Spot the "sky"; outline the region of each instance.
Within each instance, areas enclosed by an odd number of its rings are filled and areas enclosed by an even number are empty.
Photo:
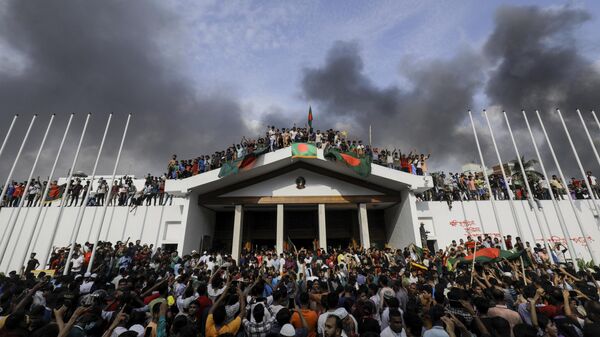
[[[488,109],[503,161],[516,158],[501,112],[506,109],[522,155],[529,159],[535,155],[519,110],[527,110],[548,171],[556,171],[533,112],[539,109],[567,176],[581,175],[554,109],[561,108],[586,168],[600,173],[600,168],[574,109],[580,108],[597,147],[600,131],[588,111],[599,108],[600,68],[599,3],[591,1],[201,1],[182,0],[156,1],[106,1],[91,3],[67,0],[48,2],[3,1],[0,5],[0,139],[4,137],[14,113],[20,116],[0,160],[0,185],[7,178],[33,113],[39,114],[12,178],[22,180],[28,177],[51,113],[57,115],[33,176],[47,178],[70,113],[76,113],[55,175],[65,176],[71,164],[87,112],[92,114],[75,170],[91,173],[109,112],[114,113],[98,166],[98,175],[110,175],[128,112],[133,114],[118,172],[139,175],[163,173],[172,153],[186,159],[223,149],[245,136],[253,137],[262,133],[267,125],[286,127],[305,124],[308,107],[312,105],[315,128],[347,130],[352,137],[365,140],[372,125],[374,146],[431,154],[430,169],[436,171],[457,171],[465,163],[479,160],[467,112],[472,109],[488,167],[497,162],[481,109]]]

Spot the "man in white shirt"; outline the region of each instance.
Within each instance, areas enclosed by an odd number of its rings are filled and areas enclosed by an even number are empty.
[[[78,252],[74,252],[73,256],[71,260],[72,265],[71,270],[74,273],[78,273],[80,272],[84,261],[83,256],[84,255],[80,255]]]
[[[399,310],[394,308],[389,310],[389,325],[384,329],[380,332],[380,337],[407,337],[405,330],[403,328],[402,319],[402,315]]]

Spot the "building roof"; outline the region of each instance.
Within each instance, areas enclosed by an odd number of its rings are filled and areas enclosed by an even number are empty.
[[[241,183],[264,175],[273,176],[281,172],[299,168],[311,169],[337,176],[338,178],[351,179],[355,181],[361,181],[390,190],[397,191],[409,189],[418,193],[423,192],[433,187],[432,177],[414,175],[385,167],[377,164],[372,164],[370,177],[361,177],[342,163],[326,160],[323,156],[323,149],[318,149],[317,158],[312,159],[298,158],[293,158],[289,147],[261,155],[252,169],[222,178],[218,178],[219,168],[184,179],[166,181],[165,192],[178,196],[186,195],[191,192],[202,194],[224,189],[228,186]]]

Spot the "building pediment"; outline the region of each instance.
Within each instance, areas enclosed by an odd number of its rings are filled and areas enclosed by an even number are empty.
[[[289,172],[283,173],[252,185],[241,188],[219,195],[219,197],[243,197],[260,196],[281,197],[304,196],[333,196],[356,195],[385,195],[382,191],[375,186],[368,187],[364,184],[360,186],[349,181],[345,181],[338,179],[333,175],[327,175],[315,172],[306,168],[299,168]]]
[[[297,177],[293,171],[300,169],[305,169],[324,177],[311,176],[323,183],[334,183],[327,193],[336,193],[354,189],[358,186],[387,195],[399,194],[403,190],[411,190],[415,192],[422,192],[434,186],[431,177],[413,175],[376,164],[372,164],[371,173],[368,177],[361,177],[342,163],[328,160],[323,157],[323,151],[319,150],[316,159],[292,158],[290,147],[260,156],[252,169],[235,174],[220,178],[218,169],[193,176],[189,178],[177,180],[168,180],[165,187],[165,192],[177,195],[186,195],[192,193],[202,196],[218,197],[236,190],[240,193],[251,194],[250,190],[272,184],[271,186],[281,188],[271,193],[290,193],[294,187],[290,187]],[[308,193],[314,191],[315,187],[306,191],[294,191],[298,193]],[[361,195],[367,195],[365,190],[360,190]],[[268,179],[274,179],[269,183],[265,183]],[[260,182],[265,182],[263,185],[255,185]],[[326,189],[319,189],[324,193]],[[252,193],[256,197],[256,192]]]

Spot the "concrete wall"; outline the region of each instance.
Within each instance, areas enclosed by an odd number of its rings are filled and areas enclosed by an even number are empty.
[[[216,216],[214,211],[199,205],[195,202],[198,198],[197,195],[190,195],[190,199],[189,208],[186,206],[187,212],[185,228],[185,232],[180,238],[185,239],[179,249],[179,252],[183,254],[188,254],[193,250],[200,251],[203,245],[202,240],[205,235],[210,236],[210,243],[207,244],[209,248],[214,236],[214,229],[216,220]],[[203,247],[207,247],[206,242]]]
[[[113,242],[130,238],[131,241],[140,240],[144,243],[159,245],[166,244],[178,244],[179,250],[182,247],[186,231],[186,225],[184,209],[188,200],[182,198],[177,200],[170,206],[141,206],[131,213],[129,207],[118,207],[108,206],[100,234],[100,241],[107,240]],[[10,238],[7,238],[7,226],[16,213],[16,208],[1,208],[0,213],[0,231],[2,238],[0,245],[0,252],[4,247],[8,241],[5,253],[0,264],[0,271],[15,270],[30,244],[28,240],[33,229],[35,216],[39,208],[35,207],[27,208],[23,207],[16,222],[15,228]],[[54,225],[59,213],[59,205],[55,202],[52,206],[43,208],[38,226],[41,230],[36,241],[35,233],[31,244],[33,251],[37,253],[38,260],[42,261],[52,246],[67,246],[71,240],[71,236],[76,224],[76,219],[79,207],[65,207],[54,240],[50,242]],[[102,207],[87,207],[84,214],[80,230],[76,242],[81,243],[92,240],[100,225]]]
[[[388,243],[392,248],[403,248],[414,242],[420,244],[417,213],[416,204],[416,198],[412,192],[406,190],[401,193],[402,201],[399,203],[386,209],[384,213]]]
[[[465,239],[469,235],[476,236],[484,232],[498,236],[499,232],[492,206],[490,201],[470,201],[466,202],[453,202],[451,211],[445,202],[415,202],[418,220],[413,224],[417,232],[420,221],[426,224],[426,229],[430,231],[429,239],[434,239],[438,241],[438,247],[443,248],[450,244],[453,239]],[[569,235],[564,235],[561,230],[558,214],[550,200],[541,201],[544,212],[537,212],[548,241],[560,241],[564,243],[567,237],[573,242],[576,252],[576,257],[589,260],[590,256],[583,237],[588,237],[596,261],[600,261],[600,231],[598,225],[598,218],[594,217],[589,200],[574,200],[576,211],[582,221],[584,233],[580,230],[569,201],[559,201],[558,204],[565,219]],[[514,209],[518,220],[521,225],[523,241],[538,242],[543,243],[542,234],[535,215],[526,201],[514,201]],[[497,201],[496,206],[504,235],[519,236],[514,216],[508,201]]]

